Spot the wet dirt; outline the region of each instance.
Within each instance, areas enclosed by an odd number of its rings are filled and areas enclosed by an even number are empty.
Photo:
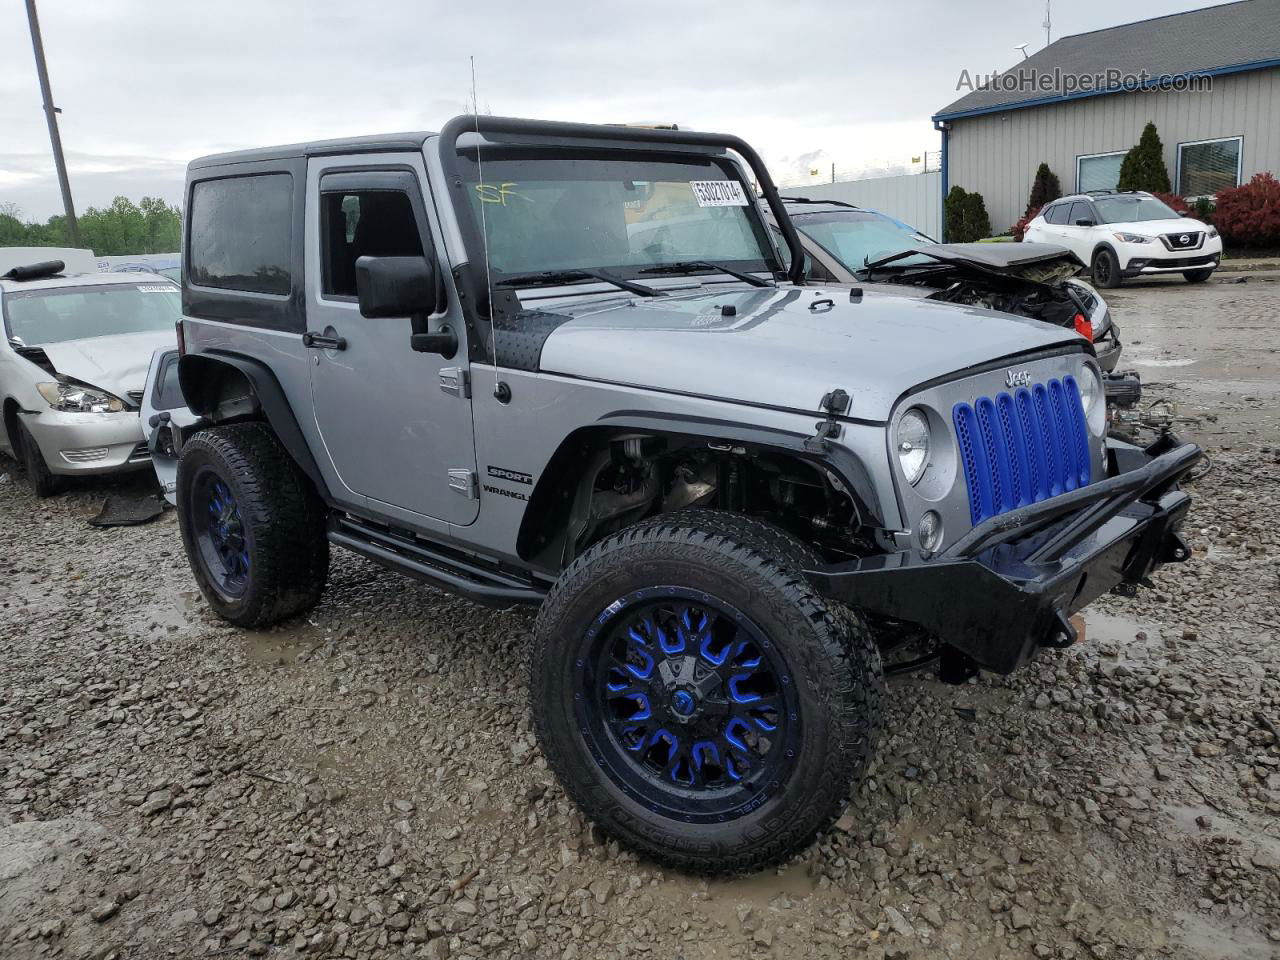
[[[203,957],[207,956],[492,958],[746,960],[757,958],[1205,960],[1274,958],[1280,945],[1280,590],[1280,455],[1270,383],[1280,378],[1280,284],[1226,286],[1155,282],[1106,294],[1153,398],[1175,396],[1215,466],[1192,486],[1191,563],[1164,568],[1138,597],[1107,596],[1084,612],[1085,640],[1067,651],[1046,651],[1023,671],[948,688],[927,674],[893,679],[885,735],[846,816],[782,869],[713,880],[676,874],[631,855],[581,817],[549,772],[533,738],[525,700],[530,614],[490,612],[337,552],[325,598],[311,614],[269,631],[239,632],[211,616],[191,579],[172,512],[147,527],[99,531],[85,525],[106,492],[89,484],[53,501],[34,501],[9,462],[0,470],[0,656],[0,863],[41,863],[0,873],[0,957]],[[39,852],[8,824],[55,824]]]

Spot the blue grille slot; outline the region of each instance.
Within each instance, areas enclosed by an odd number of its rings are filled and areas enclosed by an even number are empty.
[[[992,397],[978,397],[974,404],[958,403],[953,407],[953,418],[970,505],[971,521],[975,525],[991,517],[1085,486],[1091,481],[1089,438],[1078,383],[1069,376]]]

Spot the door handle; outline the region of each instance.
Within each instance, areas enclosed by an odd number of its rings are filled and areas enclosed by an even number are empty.
[[[302,337],[304,347],[316,349],[337,350],[345,350],[347,345],[346,339],[340,336],[333,336],[317,334],[310,332],[305,332]]]

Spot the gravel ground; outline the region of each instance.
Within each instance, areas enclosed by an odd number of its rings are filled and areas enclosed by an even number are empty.
[[[711,882],[667,872],[617,849],[571,807],[536,749],[524,703],[528,614],[488,612],[338,552],[324,602],[305,619],[262,634],[234,630],[211,618],[194,590],[172,513],[144,528],[98,530],[84,523],[112,487],[101,483],[41,504],[30,498],[10,462],[0,469],[0,743],[0,957],[211,956],[668,958],[847,957],[1275,958],[1280,955],[1280,603],[1277,389],[1280,285],[1151,283],[1112,295],[1133,363],[1192,420],[1182,427],[1210,450],[1215,470],[1194,485],[1191,563],[1166,569],[1136,598],[1109,597],[1087,612],[1087,640],[1067,651],[1046,653],[1024,672],[950,688],[925,675],[893,681],[888,727],[870,775],[833,831],[781,870]]]

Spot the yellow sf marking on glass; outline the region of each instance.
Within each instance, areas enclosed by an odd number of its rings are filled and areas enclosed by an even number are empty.
[[[530,198],[517,192],[513,188],[519,185],[515,182],[505,182],[499,185],[479,183],[474,186],[481,202],[498,204],[506,206],[508,197],[521,199],[527,202],[533,202]]]

